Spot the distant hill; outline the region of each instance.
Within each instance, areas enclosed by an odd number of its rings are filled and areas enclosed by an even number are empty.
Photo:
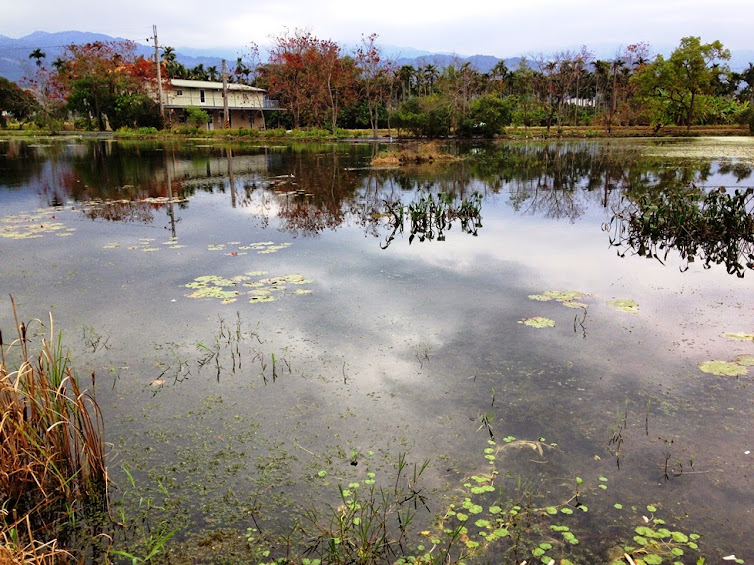
[[[123,39],[97,33],[76,31],[50,33],[42,31],[37,31],[18,39],[0,35],[0,75],[13,81],[17,81],[34,73],[36,63],[27,57],[34,49],[39,48],[47,54],[42,63],[48,67],[62,52],[65,46],[73,44],[82,44],[98,41],[114,41]],[[481,72],[489,72],[499,61],[504,60],[506,66],[512,70],[518,67],[521,57],[516,57],[503,59],[487,55],[477,55],[466,57],[444,53],[433,53],[412,48],[389,45],[383,45],[383,51],[386,56],[393,58],[398,65],[409,65],[419,67],[431,64],[441,70],[451,64],[461,65],[467,62]],[[220,67],[222,58],[226,58],[230,67],[234,65],[237,57],[249,50],[245,47],[222,49],[200,49],[187,47],[176,47],[177,61],[190,68],[200,64]],[[747,67],[750,62],[754,62],[754,50],[741,50],[733,52],[729,65],[733,70],[740,71]],[[154,49],[149,45],[137,43],[138,53],[148,57],[152,55]],[[264,58],[266,54],[265,48],[259,47]]]
[[[0,35],[0,75],[15,82],[34,73],[36,63],[27,57],[34,49],[39,48],[47,54],[43,62],[47,67],[62,53],[65,46],[72,44],[78,45],[98,41],[114,41],[123,39],[96,33],[73,31],[51,33],[37,31],[26,36],[16,39]],[[433,63],[440,70],[451,64],[462,64],[468,61],[481,72],[488,72],[501,60],[493,56],[477,55],[470,57],[463,57],[447,54],[437,54],[412,48],[393,46],[382,46],[386,55],[395,59],[398,65],[422,66]],[[237,49],[200,49],[187,47],[176,47],[176,57],[179,62],[188,67],[193,67],[201,63],[206,67],[215,65],[219,68],[223,57],[233,66],[238,56],[249,50],[242,46]],[[138,44],[138,53],[148,57],[152,55],[153,49],[150,45]],[[504,60],[509,69],[518,66],[518,58]],[[266,54],[264,49],[260,48],[263,58]]]

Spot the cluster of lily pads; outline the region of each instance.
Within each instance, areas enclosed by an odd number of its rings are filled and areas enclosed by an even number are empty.
[[[208,251],[228,251],[224,254],[231,256],[245,255],[250,251],[255,251],[259,254],[266,254],[273,253],[291,246],[291,243],[282,243],[276,244],[272,241],[258,242],[247,244],[242,244],[242,242],[235,241],[224,243],[208,245]]]
[[[300,274],[289,274],[275,277],[264,277],[267,273],[266,271],[252,271],[244,274],[227,278],[215,275],[205,275],[197,277],[185,287],[195,290],[186,296],[190,298],[211,298],[220,299],[223,304],[233,303],[242,295],[248,296],[250,303],[271,302],[277,300],[287,289],[288,285],[303,285],[314,282],[310,279],[306,279]],[[299,295],[312,293],[311,289],[299,288],[292,292],[292,294]],[[263,277],[257,280],[253,280],[254,277]]]
[[[571,308],[587,308],[588,305],[577,300],[588,296],[584,293],[576,291],[560,291],[548,290],[541,294],[537,294],[529,295],[528,298],[532,300],[544,302],[549,301],[554,301],[559,302],[565,306]]]
[[[76,229],[67,227],[63,223],[57,222],[55,215],[49,216],[49,210],[45,210],[32,213],[21,213],[0,218],[0,237],[11,239],[26,239],[39,238],[52,233],[60,237],[70,236]]]
[[[140,250],[144,252],[153,252],[158,251],[162,248],[155,246],[156,238],[140,238],[137,245],[131,245],[126,249],[133,250]],[[179,249],[186,246],[179,244],[177,238],[172,238],[167,241],[160,243],[170,249]],[[112,242],[104,245],[103,249],[113,249],[120,248],[121,244],[117,242]]]
[[[721,376],[743,376],[748,374],[748,367],[754,366],[754,355],[748,354],[743,354],[736,357],[731,361],[717,360],[712,360],[701,363],[697,365],[700,370],[706,373]],[[722,335],[727,338],[742,341],[749,341],[754,342],[754,334],[743,332],[727,332]]]
[[[589,305],[582,301],[588,294],[577,291],[563,291],[549,290],[539,294],[533,294],[528,296],[529,299],[540,302],[546,302],[553,301],[561,303],[563,306],[576,309],[587,309]],[[520,319],[518,323],[531,327],[540,328],[555,327],[555,321],[549,318],[538,316]],[[630,313],[634,313],[638,312],[638,305],[635,301],[627,299],[616,299],[608,301],[608,304],[622,311]]]

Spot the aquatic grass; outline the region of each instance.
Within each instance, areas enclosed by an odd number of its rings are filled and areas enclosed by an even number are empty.
[[[57,539],[46,542],[42,542],[36,539],[28,513],[22,522],[11,528],[3,527],[0,533],[0,563],[7,564],[32,565],[53,565],[57,563],[64,562],[71,557],[70,553],[59,547]],[[0,511],[0,523],[6,524],[7,511],[3,507]],[[21,536],[30,541],[21,541]],[[20,529],[23,533],[19,535]]]
[[[55,337],[53,322],[50,316],[49,339],[42,338],[39,354],[29,355],[30,332],[26,323],[19,323],[14,302],[10,298],[19,337],[6,346],[0,333],[0,414],[0,495],[5,513],[0,534],[5,539],[17,537],[14,547],[38,548],[37,539],[52,536],[59,521],[69,520],[77,513],[106,505],[108,479],[102,435],[104,426],[102,416],[93,394],[83,389],[72,367],[70,355],[63,347],[61,334]],[[26,531],[18,529],[26,522]],[[54,546],[41,544],[52,551]],[[92,390],[95,377],[92,372]]]
[[[304,555],[314,555],[324,563],[344,564],[349,563],[372,563],[393,562],[396,557],[408,554],[409,537],[414,519],[419,510],[430,511],[419,483],[429,464],[427,459],[421,464],[409,464],[405,453],[400,453],[397,460],[395,479],[391,487],[377,486],[376,473],[367,472],[363,487],[360,482],[354,481],[345,487],[338,485],[340,502],[337,506],[329,506],[324,514],[313,509],[307,510],[304,515],[305,523],[301,528],[310,541]]]

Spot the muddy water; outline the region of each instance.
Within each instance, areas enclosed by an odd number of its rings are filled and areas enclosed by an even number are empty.
[[[429,465],[423,476],[430,511],[440,514],[463,493],[465,478],[490,468],[484,452],[493,436],[498,450],[508,437],[537,443],[497,452],[499,498],[530,501],[534,507],[564,504],[576,489],[590,510],[568,520],[583,542],[561,554],[604,559],[616,545],[630,543],[649,506],[674,529],[701,534],[700,546],[713,563],[725,554],[752,557],[752,368],[739,377],[706,374],[697,365],[754,353],[754,343],[724,337],[725,332],[754,333],[754,271],[740,278],[728,274],[724,265],[689,264],[673,252],[662,262],[610,246],[609,225],[616,211],[644,194],[686,189],[739,188],[753,185],[754,145],[750,140],[613,141],[458,147],[465,160],[435,169],[371,170],[371,145],[272,147],[206,145],[203,141],[169,144],[0,141],[0,291],[14,296],[22,318],[45,318],[50,311],[82,374],[94,370],[112,452],[111,467],[126,505],[133,503],[121,466],[130,469],[138,488],[178,505],[172,516],[188,531],[229,526],[243,530],[256,520],[270,529],[294,521],[303,506],[331,503],[339,485],[364,480],[368,471],[390,484],[398,454]],[[442,241],[410,239],[408,224],[386,245],[393,227],[385,206],[443,192],[458,204],[476,192],[481,193],[481,226],[473,236],[454,223]],[[529,298],[548,291],[578,291],[580,306]],[[8,298],[0,302],[0,328],[13,328]],[[523,323],[537,316],[553,321],[540,329]],[[634,312],[616,309],[613,300],[633,300]]]

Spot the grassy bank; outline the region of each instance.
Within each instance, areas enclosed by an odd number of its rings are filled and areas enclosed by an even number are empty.
[[[254,129],[219,130],[202,130],[198,128],[185,127],[172,130],[157,130],[153,128],[123,129],[113,132],[78,131],[74,130],[16,129],[8,129],[0,130],[0,138],[30,138],[64,136],[101,137],[121,139],[163,139],[178,140],[190,138],[260,141],[272,140],[313,141],[362,140],[366,141],[374,139],[372,129],[338,129],[334,132],[321,129],[299,129],[295,130],[273,129],[262,131]],[[751,136],[748,126],[736,125],[716,125],[714,126],[695,126],[689,129],[684,126],[667,126],[657,130],[648,126],[614,127],[609,133],[604,127],[594,126],[566,126],[561,128],[551,127],[549,133],[545,127],[527,127],[511,126],[506,128],[503,134],[494,138],[499,140],[544,139],[622,138],[627,137],[657,138],[670,137],[735,136]],[[407,136],[405,131],[394,129],[378,129],[378,139],[382,141],[391,140],[408,140],[416,138]]]

